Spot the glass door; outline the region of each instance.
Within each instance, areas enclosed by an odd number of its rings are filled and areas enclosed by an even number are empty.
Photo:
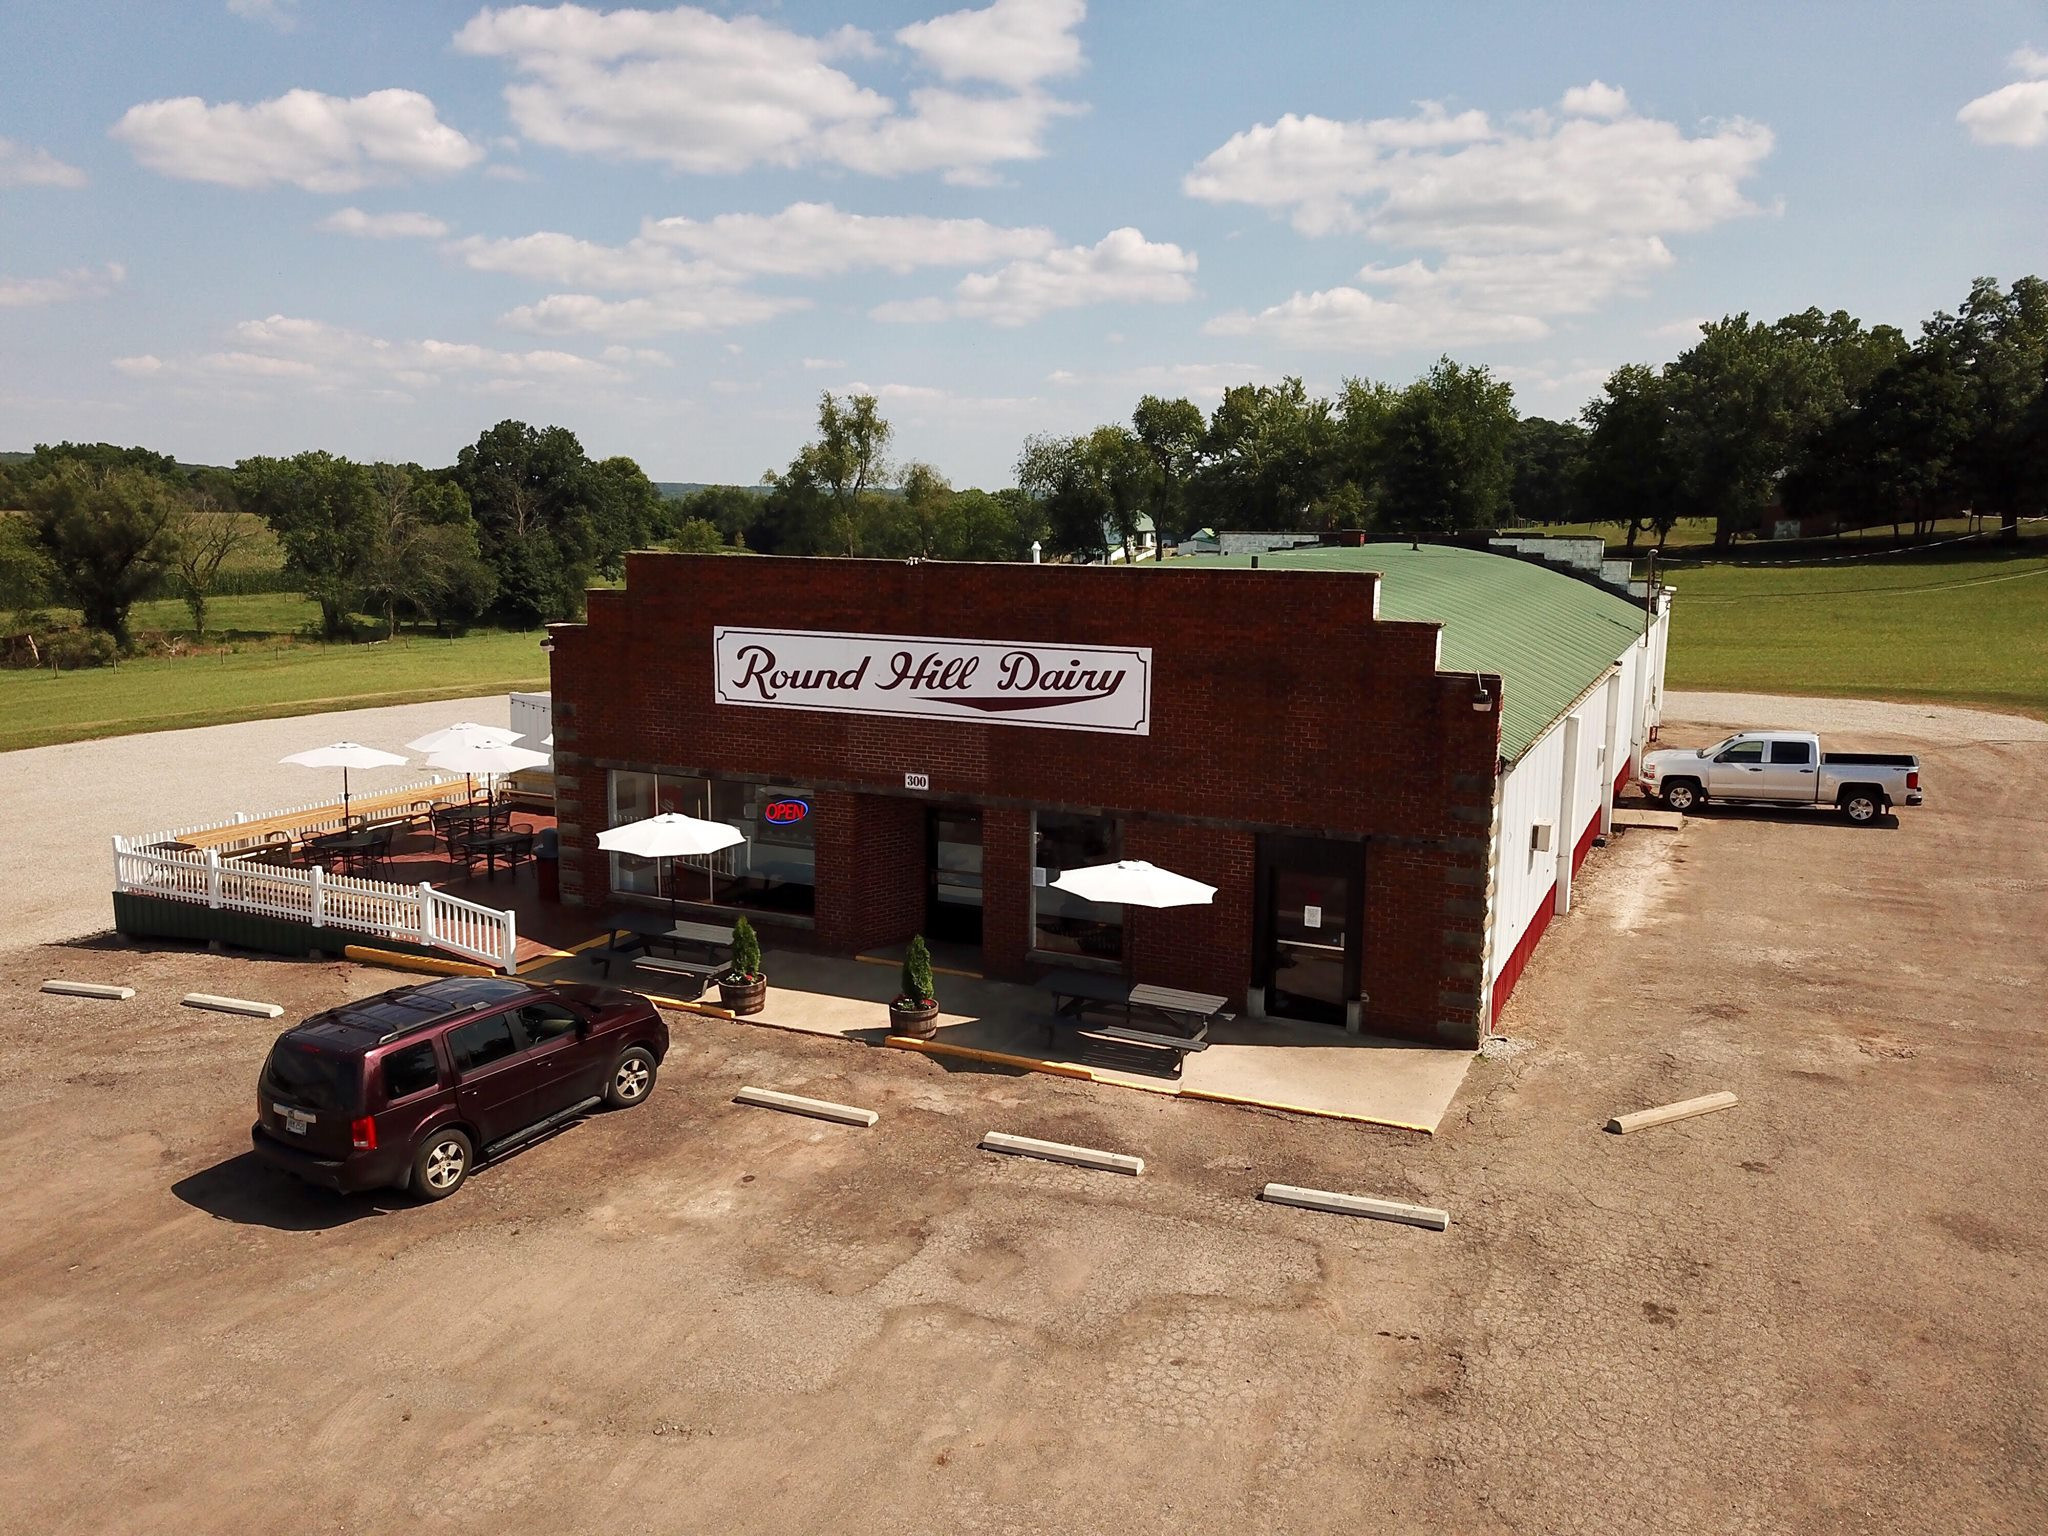
[[[1282,866],[1268,870],[1268,1014],[1344,1025],[1347,1001],[1357,995],[1353,926],[1357,876],[1311,872]]]
[[[982,820],[980,811],[970,807],[930,807],[927,816],[928,874],[926,933],[933,942],[970,946],[978,950],[982,941]]]

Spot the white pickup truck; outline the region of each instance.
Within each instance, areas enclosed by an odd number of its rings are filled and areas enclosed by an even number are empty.
[[[1702,749],[1667,749],[1644,754],[1638,785],[1673,811],[1690,812],[1709,800],[1833,806],[1857,824],[1872,825],[1895,804],[1919,805],[1923,800],[1917,758],[1909,754],[1823,753],[1815,733],[1763,731],[1738,733]]]

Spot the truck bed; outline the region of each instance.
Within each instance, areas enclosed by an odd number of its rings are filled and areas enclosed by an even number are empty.
[[[1917,767],[1917,757],[1911,754],[1856,753],[1847,752],[1827,752],[1822,754],[1822,764],[1829,766],[1882,766],[1911,769]]]

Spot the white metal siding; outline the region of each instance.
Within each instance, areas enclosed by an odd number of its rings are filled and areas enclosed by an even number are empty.
[[[1646,638],[1640,636],[1617,656],[1618,668],[1556,722],[1500,778],[1495,839],[1495,883],[1489,918],[1489,986],[1497,980],[1520,940],[1554,896],[1559,874],[1586,829],[1600,818],[1603,802],[1603,776],[1611,783],[1627,764],[1632,779],[1651,729],[1661,718],[1664,660],[1671,614],[1667,597]],[[1564,821],[1559,819],[1566,781],[1566,720],[1578,719],[1579,762],[1573,777],[1573,798]],[[1551,848],[1535,849],[1534,828],[1543,822],[1552,824]],[[1615,742],[1606,741],[1610,690],[1617,690]]]

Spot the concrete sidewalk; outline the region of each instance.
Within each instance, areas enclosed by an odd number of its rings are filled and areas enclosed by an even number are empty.
[[[1034,986],[951,975],[938,978],[942,1009],[938,1036],[922,1049],[933,1056],[1044,1071],[1157,1094],[1239,1103],[1434,1133],[1474,1059],[1470,1053],[1347,1034],[1338,1029],[1305,1024],[1241,1021],[1212,1028],[1209,1050],[1188,1056],[1181,1079],[1136,1074],[1080,1062],[1072,1034],[1064,1030],[1048,1045],[1052,998]],[[763,957],[770,981],[765,1011],[746,1022],[877,1045],[889,1038],[887,1004],[898,984],[895,966],[791,952],[770,952]],[[623,966],[615,966],[614,981],[634,986],[637,979]],[[648,992],[660,993],[658,977],[637,977]],[[564,975],[579,965],[587,975],[587,962],[562,962]]]

